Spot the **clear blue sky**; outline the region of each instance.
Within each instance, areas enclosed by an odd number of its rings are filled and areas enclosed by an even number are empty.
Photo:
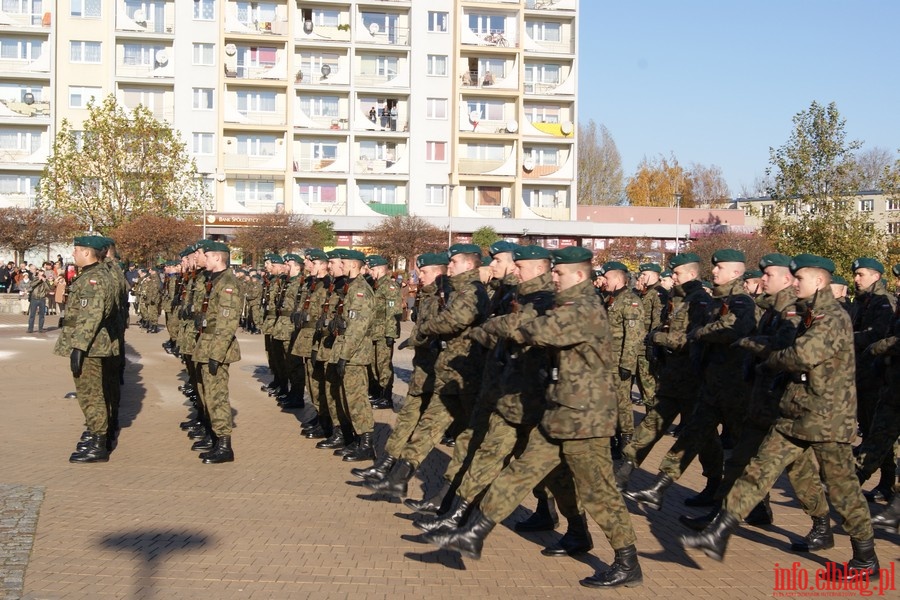
[[[779,147],[789,139],[792,116],[808,107],[813,100],[825,105],[834,101],[845,120],[848,139],[863,140],[863,149],[878,146],[896,153],[900,145],[900,1],[896,0],[717,0],[628,0],[624,1],[580,0],[578,121],[586,124],[590,118],[608,128],[619,149],[626,177],[631,175],[642,158],[673,153],[683,166],[694,162],[721,167],[733,197],[740,194],[742,183],[749,188],[755,177],[763,175],[769,159],[769,147]]]

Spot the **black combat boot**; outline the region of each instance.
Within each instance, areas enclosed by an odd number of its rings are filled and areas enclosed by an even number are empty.
[[[76,450],[80,452],[90,445],[92,437],[91,431],[86,429],[81,435],[79,440],[76,445]]]
[[[362,433],[359,439],[356,449],[352,452],[344,456],[342,460],[346,462],[357,462],[367,460],[375,460],[376,457],[373,445],[373,432]]]
[[[354,452],[359,444],[360,438],[355,436],[351,440],[347,440],[346,435],[345,437],[346,444],[344,447],[335,449],[332,455],[344,457]]]
[[[684,515],[679,515],[679,521],[687,527],[695,531],[702,531],[713,522],[720,509],[720,505],[718,503],[711,511],[703,515],[696,517],[691,517]]]
[[[555,503],[551,498],[543,497],[539,497],[535,511],[526,519],[515,524],[514,530],[521,533],[529,532],[548,531],[554,531],[559,522],[559,518],[555,508]]]
[[[661,511],[665,490],[672,485],[673,479],[668,475],[664,473],[660,473],[652,486],[646,490],[628,491],[624,492],[624,496],[639,503],[641,505],[646,505]]]
[[[428,497],[424,497],[420,500],[406,499],[402,502],[405,506],[418,513],[429,514],[437,514],[439,511],[444,498],[449,493],[452,483],[444,478],[442,486],[434,495]]]
[[[455,529],[461,526],[464,520],[467,511],[470,505],[465,499],[455,494],[449,510],[442,514],[424,517],[413,522],[414,526],[422,531],[431,532],[441,530],[450,530]]]
[[[187,438],[194,440],[200,440],[208,435],[208,431],[206,427],[201,423],[196,426],[189,428],[187,431]]]
[[[554,544],[545,548],[541,552],[542,556],[554,557],[573,556],[589,552],[593,547],[592,539],[588,529],[587,519],[585,513],[580,513],[577,517],[567,520],[567,529],[563,536]]]
[[[301,409],[305,407],[305,402],[302,396],[298,396],[297,392],[291,391],[285,397],[278,399],[277,405],[283,410]]]
[[[871,490],[864,493],[866,500],[871,503],[882,501],[889,503],[894,499],[893,488],[896,478],[895,474],[896,470],[895,466],[892,462],[889,469],[884,467],[880,469],[880,479],[878,484]]]
[[[826,514],[825,516],[819,517],[812,517],[812,527],[809,533],[802,539],[791,544],[791,550],[795,552],[811,552],[821,550],[829,549],[834,547],[834,538],[830,523],[830,516]]]
[[[582,586],[594,588],[635,587],[643,584],[642,571],[637,556],[637,552],[634,544],[614,551],[614,561],[609,570],[584,579],[579,582]]]
[[[396,458],[384,453],[373,465],[367,468],[354,468],[350,471],[352,475],[361,479],[380,480],[384,478],[396,462]]]
[[[850,560],[843,564],[830,562],[826,562],[826,571],[825,576],[828,581],[835,582],[844,582],[867,581],[878,578],[880,566],[875,552],[874,539],[862,540],[851,538],[851,546],[854,554]]]
[[[628,484],[632,473],[636,467],[634,463],[627,459],[624,459],[614,473],[616,486],[619,491],[624,493],[627,489]]]
[[[212,451],[216,443],[215,436],[212,432],[206,430],[206,435],[201,439],[195,442],[191,447],[192,451]]]
[[[727,546],[728,540],[739,525],[738,517],[722,509],[711,524],[701,532],[681,536],[680,541],[685,548],[699,548],[708,556],[718,561],[723,559]]]
[[[900,495],[895,495],[890,506],[872,519],[872,523],[873,527],[884,530],[900,533]]]
[[[231,435],[223,435],[218,437],[215,446],[212,451],[206,454],[205,456],[201,455],[203,464],[216,464],[234,461],[234,454],[231,445]]]
[[[82,450],[74,452],[69,458],[69,462],[74,463],[84,463],[107,462],[109,458],[109,452],[107,444],[107,436],[104,434],[91,434],[86,446]]]
[[[179,424],[179,428],[185,431],[197,427],[201,425],[200,421],[195,418],[190,418],[184,421]]]
[[[472,512],[465,525],[460,528],[449,530],[440,530],[425,534],[423,540],[445,549],[454,550],[469,558],[480,559],[484,540],[497,524],[476,508]]]
[[[375,409],[393,409],[393,403],[392,382],[385,387],[380,396],[372,402],[372,407]]]
[[[769,494],[767,494],[751,511],[744,520],[748,525],[759,526],[771,525],[774,521],[774,517],[770,505],[770,499]]]
[[[340,426],[336,425],[331,436],[317,443],[315,447],[318,449],[333,449],[342,448],[345,446],[345,442],[343,432]]]
[[[705,487],[700,493],[689,497],[684,500],[684,505],[691,507],[705,507],[714,506],[717,502],[715,495],[716,490],[722,478],[707,478]]]
[[[415,473],[415,468],[408,460],[401,459],[396,462],[394,466],[384,479],[380,480],[365,480],[365,486],[373,491],[385,493],[394,496],[404,497],[407,493],[408,487],[408,483]]]
[[[305,433],[304,436],[307,439],[325,439],[329,437],[326,431],[321,424],[316,424]]]

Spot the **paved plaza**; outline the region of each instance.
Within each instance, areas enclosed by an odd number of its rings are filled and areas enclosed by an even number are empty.
[[[481,561],[474,561],[418,543],[405,506],[373,496],[348,473],[352,466],[301,437],[298,412],[281,412],[258,387],[267,380],[262,336],[240,335],[243,360],[231,370],[231,399],[235,413],[234,464],[203,465],[178,424],[186,415],[185,399],[177,390],[180,362],[159,348],[165,334],[149,335],[133,327],[127,332],[127,364],[120,443],[107,464],[73,465],[67,460],[84,426],[76,400],[63,398],[73,387],[67,360],[51,354],[57,331],[27,336],[24,315],[0,316],[0,367],[2,371],[0,441],[0,597],[51,600],[86,598],[359,598],[410,599],[542,597],[561,598],[757,598],[773,596],[775,564],[790,566],[795,560],[812,575],[827,559],[842,561],[850,557],[849,537],[838,526],[835,548],[815,556],[788,553],[789,538],[805,535],[810,525],[782,477],[772,495],[776,524],[763,528],[744,527],[733,539],[724,564],[682,550],[676,538],[685,531],[677,520],[684,498],[703,486],[699,465],[694,464],[668,495],[662,512],[633,514],[645,584],[635,589],[600,591],[579,587],[578,580],[605,566],[613,554],[600,530],[591,522],[595,551],[580,559],[543,557],[539,550],[562,532],[518,535],[511,524],[528,515],[535,503],[531,497],[488,538]],[[415,480],[412,495],[437,487],[448,449],[431,456]],[[878,532],[878,550],[883,568],[900,558],[897,536]],[[652,473],[636,473],[632,486],[646,485],[673,438],[667,436],[644,464]],[[395,414],[376,410],[378,448],[382,447]],[[411,351],[398,352],[397,369],[401,378],[408,377]],[[394,395],[405,395],[406,385],[398,382]]]

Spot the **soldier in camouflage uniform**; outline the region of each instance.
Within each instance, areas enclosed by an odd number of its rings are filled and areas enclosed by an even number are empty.
[[[200,313],[206,294],[206,282],[208,275],[205,270],[206,266],[205,249],[208,240],[199,240],[186,249],[189,253],[183,261],[183,268],[189,272],[190,276],[186,281],[181,313],[183,327],[179,342],[188,378],[188,388],[184,391],[197,409],[197,423],[189,426],[187,432],[189,439],[197,440],[191,447],[195,450],[205,450],[212,447],[210,414],[201,398],[203,388],[201,378],[201,372],[193,358],[199,333]]]
[[[450,262],[448,270],[452,289],[449,300],[438,291],[442,307],[437,315],[417,327],[417,335],[424,338],[434,337],[442,348],[435,365],[435,390],[431,401],[390,473],[380,481],[366,480],[365,485],[371,489],[397,496],[405,496],[409,482],[418,467],[451,424],[468,423],[480,384],[481,366],[481,350],[467,335],[468,330],[482,322],[487,315],[489,300],[483,284],[479,278],[479,267],[481,263],[480,248],[472,244],[455,244],[449,248]]]
[[[280,354],[284,372],[281,392],[277,397],[277,405],[283,409],[303,408],[304,404],[305,377],[302,359],[290,353],[297,330],[294,315],[298,310],[304,290],[304,258],[294,253],[289,253],[282,256],[287,272],[282,295],[276,309],[276,320],[272,328],[272,344],[281,344]]]
[[[115,331],[110,333],[115,338],[119,348],[118,354],[105,363],[106,368],[103,373],[104,387],[104,394],[106,398],[109,422],[109,429],[107,441],[108,447],[112,449],[120,427],[119,418],[119,409],[121,401],[121,386],[124,382],[125,360],[125,330],[128,326],[128,285],[122,269],[123,264],[117,261],[117,254],[115,248],[115,242],[112,238],[103,237],[106,247],[100,252],[100,260],[106,267],[115,285],[114,306],[115,322]]]
[[[178,309],[178,302],[180,298],[181,287],[182,283],[181,278],[181,266],[180,261],[170,260],[165,263],[165,271],[164,290],[162,302],[163,309],[165,313],[165,324],[169,339],[161,345],[169,354],[173,353],[176,343],[178,327],[178,318],[176,313]]]
[[[856,432],[853,334],[851,320],[835,300],[829,286],[835,263],[822,257],[805,254],[794,257],[790,267],[795,279],[793,287],[805,311],[794,341],[789,347],[772,351],[763,364],[770,370],[788,372],[790,379],[779,404],[779,417],[762,443],[758,452],[726,497],[723,509],[712,523],[702,532],[680,538],[685,547],[701,549],[709,556],[722,561],[729,538],[740,522],[770,489],[783,470],[809,449],[815,454],[833,506],[843,519],[843,526],[851,538],[853,557],[845,564],[827,563],[826,577],[833,581],[853,582],[860,578],[870,579],[879,575],[870,514],[853,469],[851,444]]]
[[[381,391],[380,397],[373,403],[373,408],[384,409],[393,408],[393,386],[394,376],[392,360],[395,340],[400,334],[400,317],[402,313],[402,301],[400,287],[391,276],[387,260],[380,256],[373,255],[366,258],[366,262],[374,282],[374,312],[372,326],[372,339],[375,355],[373,366],[374,373]]]
[[[664,312],[668,305],[669,293],[660,283],[661,267],[653,262],[639,265],[639,280],[640,294],[643,310],[643,323],[642,332],[644,340],[664,323],[667,316]],[[638,352],[637,362],[638,366],[637,381],[641,394],[641,403],[649,409],[656,405],[657,366],[653,360],[652,345],[645,344]]]
[[[857,293],[851,306],[851,319],[853,324],[856,359],[856,382],[858,405],[858,423],[864,440],[869,435],[879,394],[883,371],[881,361],[870,353],[864,352],[870,345],[888,336],[897,300],[888,290],[883,278],[884,266],[875,259],[861,257],[853,262],[854,281]],[[870,501],[883,500],[890,502],[896,477],[896,461],[892,451],[884,460],[880,469],[880,482],[866,496]]]
[[[637,370],[637,356],[643,349],[644,334],[642,325],[644,320],[643,306],[641,300],[628,286],[628,268],[620,262],[610,261],[601,266],[599,272],[601,281],[603,304],[607,311],[608,320],[612,336],[613,348],[617,363],[616,396],[618,400],[618,449],[630,443],[634,433],[634,419],[631,398],[632,383],[634,374]]]
[[[241,356],[236,334],[240,317],[242,300],[237,279],[229,268],[230,249],[222,242],[207,242],[204,247],[207,274],[203,298],[199,311],[199,334],[193,354],[193,358],[200,373],[201,397],[210,419],[212,445],[199,455],[204,464],[215,464],[234,461],[234,455],[231,442],[232,424],[232,411],[228,394],[229,365],[240,360]]]
[[[267,294],[264,304],[262,330],[269,366],[274,380],[260,389],[272,396],[278,396],[286,394],[289,384],[286,367],[283,343],[275,339],[275,326],[278,319],[278,315],[285,300],[289,268],[279,254],[269,254],[266,258],[266,270],[269,275]]]
[[[433,532],[425,535],[428,541],[444,548],[453,549],[479,559],[484,540],[496,524],[508,516],[537,482],[563,462],[572,470],[579,499],[587,512],[600,525],[615,553],[615,560],[608,571],[581,580],[583,586],[605,588],[641,585],[642,574],[634,544],[636,539],[626,507],[614,484],[610,438],[616,431],[617,405],[614,390],[617,367],[615,356],[608,343],[610,332],[605,312],[591,284],[591,252],[583,248],[570,247],[553,252],[554,262],[553,273],[557,291],[555,309],[519,325],[508,339],[518,344],[549,349],[551,358],[546,406],[539,428],[532,429],[523,455],[504,469],[491,486],[478,509],[474,510],[463,528]]]
[[[723,451],[716,431],[720,424],[734,436],[739,438],[751,390],[743,375],[746,351],[731,344],[751,334],[756,326],[756,307],[752,299],[744,293],[741,277],[744,271],[744,255],[741,251],[726,249],[715,252],[712,257],[714,285],[711,322],[689,332],[688,337],[700,350],[696,359],[703,374],[698,406],[690,417],[684,430],[660,464],[660,474],[651,488],[626,493],[627,498],[660,509],[666,489],[678,478],[701,451],[711,452],[713,457],[703,464],[707,485],[698,495],[686,499],[685,504],[691,506],[710,506],[715,504],[714,493],[721,480],[723,465]]]
[[[142,318],[145,328],[148,333],[158,333],[158,322],[161,309],[162,297],[162,287],[158,271],[153,268],[149,268],[148,275],[142,288],[143,298],[143,307]]]
[[[851,310],[851,305],[848,296],[848,290],[849,282],[843,277],[836,274],[832,276],[832,280],[830,286],[833,294],[836,300],[849,314]]]
[[[262,279],[259,274],[254,272],[248,278],[246,289],[246,299],[247,329],[252,334],[260,334],[259,324],[263,322],[261,302],[263,287]]]
[[[100,261],[100,252],[107,246],[104,238],[97,236],[83,236],[74,238],[74,261],[80,272],[69,286],[67,309],[61,332],[54,349],[56,355],[68,357],[75,384],[78,402],[84,414],[87,430],[76,450],[68,459],[73,463],[106,462],[109,456],[108,437],[110,425],[104,374],[120,351],[117,341],[117,286],[109,271]]]

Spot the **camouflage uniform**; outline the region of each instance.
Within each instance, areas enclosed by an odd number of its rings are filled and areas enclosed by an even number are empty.
[[[188,274],[184,283],[185,289],[180,316],[182,327],[179,338],[178,345],[182,354],[190,385],[196,392],[198,396],[202,396],[203,390],[200,371],[193,359],[193,355],[199,332],[197,324],[199,315],[206,293],[206,283],[207,271],[196,269]],[[208,418],[202,399],[198,405],[198,419],[208,427]]]
[[[167,276],[165,280],[163,299],[162,297],[163,308],[166,315],[165,325],[171,341],[177,337],[178,321],[177,316],[175,315],[177,304],[180,298],[176,297],[180,287],[179,283],[181,278],[181,273],[175,273]]]
[[[788,348],[774,351],[764,363],[767,369],[789,373],[790,380],[780,401],[778,418],[743,474],[735,483],[725,500],[725,510],[741,520],[764,497],[784,469],[810,448],[815,454],[832,504],[843,519],[843,527],[852,538],[858,540],[871,540],[873,536],[870,513],[853,470],[853,459],[850,444],[854,438],[856,429],[855,412],[854,362],[852,328],[848,315],[835,300],[829,287],[820,290],[800,325],[794,343]]]
[[[117,285],[106,266],[101,263],[94,263],[83,268],[69,286],[66,313],[61,332],[54,349],[54,354],[68,358],[74,348],[83,351],[84,357],[80,375],[74,377],[78,402],[84,414],[87,429],[94,435],[108,435],[111,427],[107,385],[105,379],[111,366],[116,364],[115,359],[119,354],[117,334]]]
[[[604,305],[607,311],[614,353],[617,360],[616,396],[618,403],[618,432],[628,440],[634,435],[634,421],[631,397],[633,375],[637,370],[637,359],[639,351],[643,349],[644,332],[642,326],[644,319],[643,305],[640,299],[630,288],[625,287],[605,295]]]
[[[304,371],[312,405],[317,411],[323,425],[326,430],[330,427],[330,417],[324,389],[324,364],[311,358],[314,347],[319,345],[316,339],[316,324],[322,314],[322,308],[326,301],[331,283],[331,277],[326,275],[321,278],[308,277],[307,289],[302,296],[302,301],[299,307],[297,319],[300,327],[291,350],[291,355],[301,358],[304,362]]]
[[[161,307],[162,297],[160,287],[161,282],[158,276],[155,272],[151,272],[144,281],[141,287],[142,299],[142,304],[141,317],[148,328],[157,324]]]
[[[663,325],[666,319],[665,310],[668,305],[669,293],[661,284],[658,283],[643,291],[641,298],[643,310],[643,325],[642,332],[645,337]],[[643,405],[650,409],[656,404],[657,372],[657,366],[652,360],[651,346],[647,345],[643,348],[639,348],[637,354],[638,374],[637,381],[641,393]]]
[[[504,469],[490,487],[481,504],[484,515],[494,522],[500,522],[512,512],[534,485],[564,462],[572,471],[578,498],[584,508],[600,526],[614,550],[635,544],[636,539],[625,504],[614,483],[609,437],[615,433],[617,421],[617,402],[613,392],[616,378],[616,359],[607,341],[610,335],[606,314],[590,282],[586,280],[557,295],[555,309],[520,326],[511,339],[520,344],[550,348],[552,365],[546,407],[539,427],[532,429],[523,455]]]
[[[254,333],[259,333],[259,327],[263,321],[261,302],[263,290],[263,285],[261,279],[257,276],[248,278],[246,288],[246,309],[248,330]]]
[[[283,344],[275,338],[276,323],[286,297],[287,276],[279,275],[270,279],[266,307],[265,316],[262,327],[269,366],[273,376],[274,389],[279,393],[286,393],[289,384],[287,375]]]
[[[375,281],[373,306],[374,312],[372,327],[372,340],[374,348],[374,374],[381,389],[385,390],[383,397],[389,399],[394,377],[392,361],[394,340],[399,336],[400,332],[399,320],[402,313],[402,301],[400,287],[388,274]]]
[[[304,277],[300,274],[286,279],[284,289],[280,304],[276,308],[276,320],[272,327],[271,333],[274,344],[280,344],[281,348],[279,354],[284,371],[281,390],[291,399],[297,402],[303,402],[305,381],[303,362],[299,357],[291,354],[291,347],[294,342],[296,330],[293,315],[301,305],[301,298],[304,288]]]
[[[320,343],[315,347],[317,360],[323,363],[322,370],[323,382],[328,410],[333,426],[340,426],[344,431],[346,439],[352,437],[352,430],[349,419],[341,401],[341,394],[342,378],[336,373],[335,364],[331,359],[335,337],[331,323],[335,317],[337,309],[343,302],[349,287],[349,283],[346,276],[340,276],[335,278],[326,296],[326,303],[323,307],[323,311],[316,324],[316,335],[320,337]]]
[[[121,401],[121,385],[124,381],[125,359],[125,330],[128,325],[129,318],[128,295],[128,285],[121,267],[112,257],[107,256],[102,262],[106,267],[114,285],[114,316],[115,330],[114,334],[119,350],[116,356],[109,360],[104,371],[104,393],[107,405],[109,424],[109,437],[114,437],[120,426],[119,419],[119,409]]]

